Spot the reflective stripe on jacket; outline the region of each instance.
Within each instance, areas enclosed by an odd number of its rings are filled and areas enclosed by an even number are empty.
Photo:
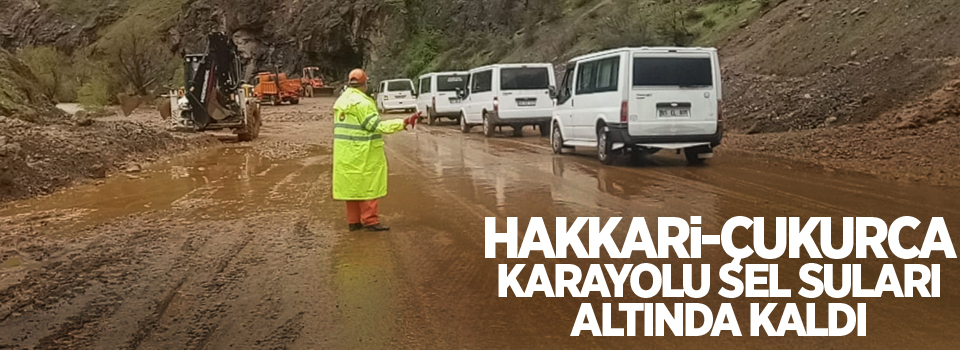
[[[334,200],[370,200],[384,197],[387,193],[387,166],[382,135],[395,133],[404,130],[403,120],[392,120],[382,121],[376,107],[375,101],[363,92],[354,88],[347,88],[334,105],[333,190]]]

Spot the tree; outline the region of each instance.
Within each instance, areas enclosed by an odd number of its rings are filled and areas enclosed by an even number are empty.
[[[67,83],[71,75],[71,66],[70,59],[67,55],[53,47],[45,46],[29,47],[23,49],[19,55],[21,60],[29,67],[31,71],[38,79],[42,87],[44,94],[57,101],[63,101],[64,84]]]
[[[135,94],[143,96],[148,95],[152,87],[159,83],[163,83],[172,75],[173,63],[172,55],[156,30],[157,26],[152,26],[142,21],[128,21],[117,26],[102,47],[106,56],[106,60],[119,77],[122,83],[129,86]]]

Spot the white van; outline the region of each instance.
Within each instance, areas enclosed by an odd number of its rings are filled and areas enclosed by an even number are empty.
[[[469,76],[469,72],[441,72],[439,73],[432,73],[423,75],[419,77],[417,104],[418,110],[426,115],[427,123],[432,124],[440,118],[449,118],[455,121],[460,117],[460,98],[457,94],[457,91],[465,90]]]
[[[532,125],[540,129],[542,136],[548,136],[551,117],[553,113],[554,102],[551,96],[555,85],[554,71],[552,64],[540,64],[504,64],[481,67],[471,70],[467,90],[461,91],[461,131],[467,134],[474,125],[482,125],[484,135],[488,137],[492,136],[496,128],[502,126],[511,126],[516,137],[522,135],[522,126]]]
[[[557,103],[552,122],[551,144],[554,152],[560,154],[564,148],[582,147],[597,147],[599,160],[605,164],[613,163],[613,155],[628,153],[637,157],[664,149],[683,150],[688,162],[696,164],[713,156],[713,148],[719,146],[723,136],[721,103],[722,97],[722,85],[717,51],[712,48],[645,47],[641,48],[624,48],[596,53],[575,58],[569,62],[562,82],[556,93]]]
[[[414,85],[411,79],[396,79],[392,80],[381,81],[377,90],[376,99],[378,109],[383,113],[393,110],[414,111],[416,108],[416,102]]]

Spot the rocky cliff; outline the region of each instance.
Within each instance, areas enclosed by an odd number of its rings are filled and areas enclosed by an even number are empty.
[[[240,0],[193,0],[185,4],[179,24],[173,29],[173,45],[188,52],[202,50],[204,45],[203,37],[212,30],[231,32],[245,55],[249,75],[260,69],[269,69],[278,66],[291,73],[304,66],[313,65],[321,66],[328,75],[343,76],[347,70],[364,65],[371,35],[375,33],[375,28],[384,21],[385,1],[365,0],[345,2],[314,0],[282,1]]]

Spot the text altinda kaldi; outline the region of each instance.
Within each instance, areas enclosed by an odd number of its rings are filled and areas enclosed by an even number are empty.
[[[662,217],[655,221],[656,241],[645,218],[610,218],[604,222],[599,218],[556,218],[555,232],[549,232],[542,218],[531,218],[521,238],[517,218],[498,219],[489,216],[485,221],[485,259],[505,259],[509,263],[499,264],[498,297],[598,298],[630,298],[634,300],[658,297],[692,301],[706,297],[711,290],[712,273],[716,273],[722,283],[716,294],[723,298],[807,298],[812,303],[750,303],[749,315],[737,313],[729,302],[713,308],[701,303],[583,303],[573,321],[571,336],[578,336],[587,332],[595,336],[664,336],[667,330],[677,336],[733,335],[778,336],[793,332],[800,336],[867,336],[867,303],[830,302],[819,308],[812,302],[819,299],[940,297],[940,264],[921,264],[923,259],[956,259],[956,254],[943,218],[935,217],[925,223],[914,217],[901,217],[889,223],[876,217],[842,218],[841,232],[833,232],[831,218],[776,218],[773,235],[766,234],[764,218],[734,217],[724,223],[719,234],[701,232],[701,217],[682,218]],[[548,259],[624,259],[625,264],[591,264],[585,269],[576,264],[529,264],[522,261],[529,258],[531,251]],[[865,280],[861,264],[831,262],[844,259],[858,261],[869,258],[892,261],[898,264],[883,264],[876,281]],[[684,264],[676,270],[668,263],[657,263],[657,259],[692,259],[728,262],[715,270],[711,264]],[[780,286],[780,275],[797,272],[802,286],[793,289]],[[706,259],[703,255],[703,246],[719,246],[725,256]],[[798,259],[799,271],[786,271],[779,266],[786,259]],[[901,239],[901,235],[918,238],[922,233],[924,237],[920,246],[903,243],[919,239]],[[672,285],[672,275],[682,274],[682,286]],[[827,327],[817,327],[816,318],[828,318]],[[756,261],[770,260],[774,263],[744,263],[745,259]],[[506,254],[498,257],[497,247],[506,247]],[[628,225],[626,234],[613,234]],[[613,325],[612,318],[627,319]]]

